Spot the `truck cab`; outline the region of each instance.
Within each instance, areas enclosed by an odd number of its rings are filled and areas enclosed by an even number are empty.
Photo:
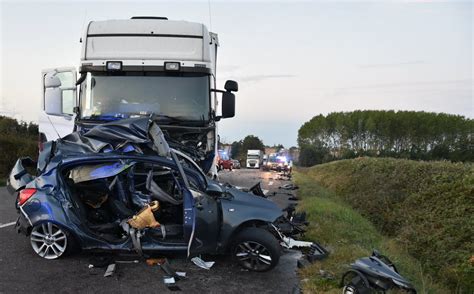
[[[248,168],[252,168],[259,169],[261,165],[263,152],[260,150],[248,150],[247,152],[246,167]]]
[[[216,89],[216,72],[217,50],[219,43],[217,34],[208,31],[203,24],[184,21],[173,21],[159,17],[135,17],[125,20],[93,21],[89,23],[81,40],[82,48],[79,68],[59,68],[46,70],[42,72],[43,100],[39,126],[40,132],[40,148],[43,143],[69,134],[74,131],[86,131],[99,124],[125,118],[148,117],[159,125],[171,147],[178,149],[190,156],[207,174],[216,175],[215,164],[217,152],[217,123],[220,119],[233,117],[235,113],[235,96],[232,92],[239,90],[235,81],[227,81],[223,90]]]

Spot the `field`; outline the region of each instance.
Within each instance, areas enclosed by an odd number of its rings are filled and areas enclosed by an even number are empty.
[[[474,267],[469,261],[474,252],[473,238],[474,234],[474,169],[472,164],[455,164],[447,162],[425,162],[395,159],[373,158],[360,158],[351,160],[344,160],[297,170],[296,181],[300,188],[298,195],[302,198],[299,208],[308,212],[311,224],[307,239],[318,240],[332,251],[329,258],[302,271],[304,289],[309,292],[322,291],[337,293],[338,280],[349,264],[357,258],[369,255],[374,247],[393,260],[404,275],[413,281],[421,293],[471,293],[474,289]],[[328,274],[318,275],[319,269],[336,278],[328,278]]]

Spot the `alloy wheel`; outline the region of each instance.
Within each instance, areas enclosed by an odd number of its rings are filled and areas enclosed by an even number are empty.
[[[59,227],[51,222],[47,222],[40,225],[35,226],[32,231],[30,236],[30,240],[33,250],[40,256],[46,259],[55,259],[59,257],[66,251],[67,243],[67,237],[65,232]]]
[[[246,268],[256,271],[263,271],[271,267],[272,262],[272,258],[270,253],[268,249],[263,245],[257,242],[251,241],[247,241],[239,244],[236,248],[235,252],[235,256],[239,262]]]

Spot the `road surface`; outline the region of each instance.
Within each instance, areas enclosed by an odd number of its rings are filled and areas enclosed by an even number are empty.
[[[140,292],[145,293],[170,292],[163,284],[163,273],[160,268],[147,266],[143,261],[137,264],[117,264],[117,271],[114,276],[107,278],[103,277],[105,269],[89,269],[91,255],[82,253],[51,261],[42,259],[35,255],[30,246],[29,241],[25,236],[17,234],[12,224],[16,219],[16,214],[13,197],[9,195],[5,188],[0,188],[0,293],[34,292],[39,293],[53,292],[70,293],[82,292],[91,293],[99,292],[104,293],[133,293]],[[265,273],[256,273],[245,271],[233,263],[226,256],[203,256],[206,261],[216,261],[215,265],[209,270],[199,268],[182,257],[170,257],[169,261],[176,271],[183,271],[187,273],[187,279],[177,283],[182,292],[187,293],[291,293],[298,282],[296,274],[296,261],[300,255],[298,251],[291,251],[281,257],[279,265],[273,270]],[[289,182],[276,181],[277,174],[273,172],[263,172],[256,170],[241,169],[232,171],[221,171],[220,180],[239,186],[249,186],[261,180],[263,188],[271,191],[278,191],[278,187]],[[283,208],[288,204],[288,195],[279,194],[270,198]]]

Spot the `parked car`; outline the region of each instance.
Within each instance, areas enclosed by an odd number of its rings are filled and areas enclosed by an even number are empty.
[[[233,168],[238,169],[242,168],[241,167],[240,161],[236,160],[237,159],[232,159],[233,164]]]
[[[219,164],[218,170],[222,170],[227,169],[231,171],[232,171],[233,167],[233,160],[229,159],[219,159],[218,166]]]
[[[18,159],[8,179],[8,190],[17,194],[16,205],[19,215],[16,225],[18,231],[28,236],[32,248],[37,255],[46,259],[55,259],[72,252],[76,249],[149,253],[184,252],[190,257],[205,253],[220,254],[229,254],[244,268],[255,271],[267,271],[276,266],[279,260],[282,246],[294,240],[285,236],[292,234],[291,222],[282,215],[281,209],[267,199],[209,179],[192,159],[177,149],[170,148],[157,125],[145,119],[126,119],[97,126],[84,133],[73,133],[55,142],[46,143],[37,163],[29,159]],[[26,167],[35,165],[38,172],[36,177],[28,173]]]

